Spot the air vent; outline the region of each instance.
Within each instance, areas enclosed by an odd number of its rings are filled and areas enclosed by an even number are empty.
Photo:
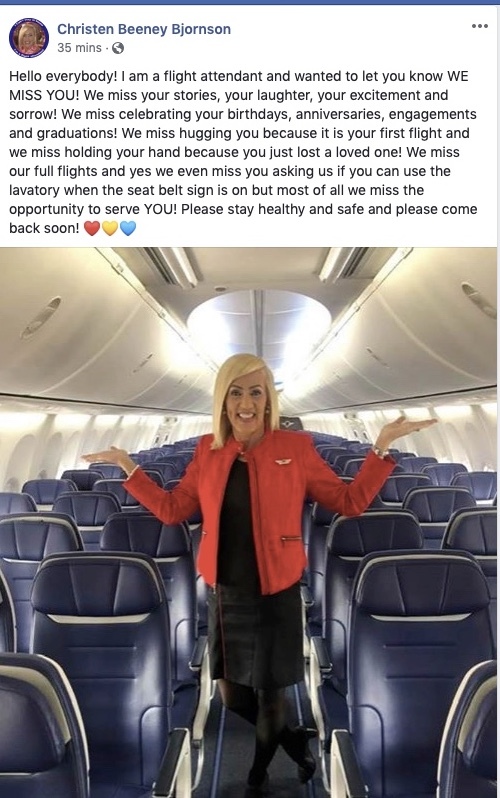
[[[146,258],[149,264],[165,283],[187,289],[197,286],[198,280],[186,255],[183,249],[179,248],[143,248],[142,253]]]
[[[496,320],[497,316],[497,309],[471,284],[467,282],[462,282],[461,287],[463,292],[472,303],[481,310],[484,314],[493,319]]]
[[[55,297],[33,318],[20,334],[21,339],[26,339],[30,338],[39,331],[42,326],[52,317],[59,307],[61,303],[61,297]]]

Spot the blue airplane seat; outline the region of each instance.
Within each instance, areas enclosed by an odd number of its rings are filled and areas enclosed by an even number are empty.
[[[466,673],[456,693],[447,719],[439,757],[437,798],[497,798],[497,660],[490,660],[474,666]]]
[[[154,461],[154,470],[161,474],[165,488],[166,484],[169,480],[179,480],[178,467],[173,463],[169,461],[164,462]]]
[[[161,576],[154,561],[148,555],[124,553],[116,554],[84,552],[77,555],[52,555],[44,559],[34,579],[32,597],[34,612],[33,651],[56,660],[64,670],[74,691],[81,711],[89,745],[91,798],[139,798],[149,794],[156,779],[171,732],[173,703],[168,606]],[[181,726],[190,726],[188,717]]]
[[[409,458],[418,456],[414,453],[410,452],[400,451],[389,449],[389,451],[393,459],[399,464],[403,458]]]
[[[37,507],[35,501],[32,496],[27,493],[11,492],[7,491],[5,492],[0,492],[0,516],[5,515],[9,515],[14,513],[29,512],[37,512]]]
[[[453,513],[457,510],[476,506],[475,499],[469,491],[463,488],[430,486],[410,489],[406,494],[401,508],[410,510],[417,516],[424,536],[424,547],[431,549],[439,549],[446,526]]]
[[[197,573],[196,578],[197,611],[198,623],[198,631],[199,635],[206,635],[208,630],[208,588],[201,574]],[[199,548],[201,542],[202,528],[201,524],[190,529],[190,533],[193,549],[193,556],[196,563],[197,560]]]
[[[438,462],[437,458],[430,456],[422,456],[406,455],[406,456],[398,460],[399,464],[403,466],[405,470],[411,473],[421,473],[423,467],[429,464],[436,463]]]
[[[76,491],[78,489],[76,485],[72,480],[66,479],[34,479],[26,482],[22,488],[22,492],[31,495],[35,502],[38,510],[44,509],[51,510],[54,502],[58,495],[64,492]]]
[[[422,469],[422,473],[428,475],[431,479],[432,484],[439,486],[450,486],[455,475],[459,473],[466,473],[468,470],[464,464],[458,463],[438,463],[425,464]]]
[[[83,469],[68,469],[63,471],[61,475],[61,479],[69,479],[77,486],[78,491],[88,491],[92,490],[94,484],[98,479],[102,479],[102,475],[100,472],[85,468]]]
[[[203,744],[203,731],[210,706],[211,686],[206,639],[199,631],[197,612],[197,577],[191,533],[186,523],[166,525],[153,515],[122,512],[109,517],[103,529],[100,545],[103,552],[133,552],[146,554],[154,560],[162,579],[169,613],[171,664],[171,681],[174,700],[171,710],[171,719],[173,727],[193,725],[193,746],[199,750]]]
[[[343,468],[343,473],[345,476],[354,477],[358,472],[365,460],[365,456],[355,456],[348,460],[345,464]]]
[[[102,529],[109,515],[122,509],[117,497],[111,494],[90,490],[71,493],[61,494],[56,500],[53,506],[53,512],[61,512],[71,516],[75,520],[83,540],[85,551],[97,551],[99,547],[99,542]]]
[[[375,798],[436,798],[439,749],[447,715],[456,691],[464,675],[474,664],[493,657],[493,644],[488,614],[489,594],[484,575],[474,557],[466,552],[423,551],[367,554],[360,566],[353,587],[348,650],[347,695],[349,710],[349,729],[334,730],[331,744],[330,783],[353,781],[358,785],[356,795]]]
[[[344,467],[350,460],[357,459],[352,452],[348,452],[345,454],[340,454],[336,455],[334,460],[329,462],[333,465],[336,472],[340,474],[344,474]]]
[[[315,635],[321,634],[323,614],[323,586],[325,569],[326,549],[326,543],[330,526],[333,520],[338,514],[323,507],[317,503],[313,503],[311,511],[310,533],[308,547],[308,562],[307,575],[312,604],[307,613],[307,623],[310,634]]]
[[[201,510],[197,509],[188,519],[184,519],[190,527],[194,527],[198,526],[202,523],[202,519]],[[165,480],[164,485],[164,489],[168,491],[172,490],[180,483],[181,479],[177,477],[178,478],[169,478]]]
[[[332,524],[327,539],[324,585],[324,602],[322,635],[325,641],[327,652],[332,665],[331,686],[345,696],[347,687],[346,660],[347,655],[349,610],[353,582],[363,557],[369,553],[399,549],[423,549],[423,536],[418,522],[412,513],[405,511],[381,511],[373,510],[360,516],[354,517],[338,516]]]
[[[161,487],[164,487],[164,481],[162,473],[158,470],[153,468],[143,467],[143,471],[158,485]]]
[[[0,652],[12,652],[16,651],[17,645],[17,639],[16,618],[14,605],[7,579],[0,567]]]
[[[100,479],[125,479],[127,475],[126,474],[121,467],[110,463],[102,462],[95,462],[91,464],[91,470],[100,473]]]
[[[161,471],[165,479],[174,478],[180,479],[186,468],[186,462],[183,455],[170,455],[169,457],[157,459],[154,463],[154,468]]]
[[[468,490],[474,497],[477,503],[488,504],[492,504],[497,492],[497,471],[477,471],[475,472],[459,473],[453,478],[452,485],[458,487],[462,487]]]
[[[134,508],[141,511],[145,510],[132,495],[126,489],[123,485],[124,481],[123,479],[115,478],[99,479],[94,483],[93,490],[99,492],[110,493],[116,497],[121,507],[130,510]]]
[[[17,514],[0,519],[0,567],[8,582],[12,597],[17,625],[17,652],[29,652],[32,627],[32,608],[30,598],[33,579],[41,561],[47,556],[53,553],[83,551],[83,543],[75,522],[70,516],[52,512]]]
[[[322,445],[317,447],[320,454],[323,459],[329,463],[333,464],[337,456],[343,454],[348,454],[349,452],[346,447],[329,445]]]
[[[473,554],[480,565],[487,580],[490,593],[490,603],[489,610],[496,651],[497,631],[497,511],[495,507],[480,507],[458,510],[453,514],[447,526],[443,537],[442,548],[464,550]]]
[[[86,737],[74,693],[61,667],[53,660],[35,655],[10,653],[0,655],[0,796],[6,798],[89,798],[88,757]]]
[[[170,623],[172,662],[172,678],[175,685],[184,681],[193,682],[193,672],[188,668],[197,638],[196,570],[190,533],[185,524],[164,524],[155,516],[148,514],[127,514],[119,513],[109,517],[104,526],[100,542],[101,551],[110,552],[127,551],[147,554],[155,560],[162,578],[168,603]]]
[[[384,503],[397,504],[401,506],[407,492],[412,488],[419,487],[431,486],[432,484],[430,477],[423,474],[403,473],[399,472],[394,475],[394,471],[386,480],[384,484],[379,491],[379,495]]]

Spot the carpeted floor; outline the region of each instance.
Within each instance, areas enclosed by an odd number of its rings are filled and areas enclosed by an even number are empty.
[[[248,773],[253,757],[253,727],[234,714],[226,711],[222,706],[217,692],[214,697],[206,729],[206,746],[204,767],[201,781],[195,793],[195,798],[243,798]],[[280,748],[269,768],[270,784],[270,798],[326,798],[318,766],[314,779],[305,786],[300,784],[297,778],[296,766]],[[304,722],[308,725],[314,725],[311,721],[307,698],[302,685],[289,691],[290,708],[295,714],[295,722]]]

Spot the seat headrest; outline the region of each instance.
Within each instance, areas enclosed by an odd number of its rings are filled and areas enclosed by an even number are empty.
[[[450,520],[443,539],[443,548],[463,549],[476,555],[493,556],[497,555],[497,510],[492,508],[473,509],[457,511]]]
[[[413,514],[408,512],[380,511],[371,511],[360,516],[352,517],[339,517],[333,522],[328,541],[328,549],[330,553],[340,556],[349,556],[362,557],[370,552],[391,549],[417,549],[422,548],[423,544],[421,529]]]
[[[40,479],[28,480],[23,486],[22,492],[30,494],[37,504],[51,504],[59,494],[63,492],[76,491],[77,487],[74,482],[68,479]]]
[[[37,506],[34,499],[27,493],[5,492],[0,492],[0,514],[5,514],[28,512],[37,512]]]
[[[453,512],[459,509],[476,506],[475,498],[465,488],[445,487],[427,487],[425,488],[412,488],[405,496],[403,502],[403,508],[413,511],[417,516],[420,522],[426,523],[437,522],[448,522]]]
[[[79,525],[88,526],[103,526],[107,518],[111,513],[120,511],[121,507],[117,498],[113,495],[109,493],[102,493],[90,491],[77,491],[79,492],[63,493],[55,500],[53,507],[54,511],[66,513],[73,517]]]
[[[0,673],[0,701],[2,722],[0,724],[0,772],[9,773],[31,773],[50,770],[62,761],[65,751],[65,740],[56,716],[46,696],[31,683],[8,675],[8,670],[1,668]]]
[[[153,516],[141,516],[131,517],[118,514],[109,518],[102,531],[100,542],[100,548],[104,551],[119,551],[142,552],[153,558],[167,558],[178,557],[191,553],[191,547],[190,539],[184,524],[164,524]]]
[[[34,579],[31,598],[34,609],[45,614],[77,616],[112,617],[136,615],[151,612],[163,602],[164,595],[161,577],[153,560],[146,555],[138,554],[111,555],[85,552],[78,555],[53,555],[43,561]]]
[[[353,588],[354,601],[364,612],[374,615],[403,617],[416,616],[447,616],[472,613],[488,607],[490,599],[487,582],[479,565],[472,556],[465,552],[401,552],[397,554],[371,554],[362,560]]]
[[[16,560],[25,560],[40,561],[49,554],[66,551],[77,551],[83,549],[79,533],[74,521],[71,517],[63,514],[49,513],[34,513],[32,514],[19,514],[0,519],[0,557]]]
[[[464,723],[467,727],[463,740],[459,738],[459,745],[462,750],[464,761],[476,775],[495,782],[497,778],[497,705],[496,678],[491,680],[488,690],[482,693],[478,692],[477,701],[471,706],[471,710],[474,714],[473,718],[464,717]]]

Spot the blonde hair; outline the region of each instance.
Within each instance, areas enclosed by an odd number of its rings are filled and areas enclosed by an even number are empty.
[[[26,33],[31,32],[34,37],[34,41],[32,46],[39,46],[40,44],[39,40],[41,33],[40,27],[35,23],[28,22],[22,24],[19,30],[18,35],[18,49],[23,53],[24,39]]]
[[[218,449],[223,447],[231,433],[231,425],[224,411],[225,400],[230,386],[237,378],[250,374],[258,370],[263,370],[265,377],[265,383],[269,412],[266,416],[266,427],[272,430],[279,428],[279,418],[278,395],[275,388],[273,375],[263,359],[252,354],[244,353],[231,356],[221,366],[217,374],[214,390],[213,409],[213,432],[214,438],[211,448]]]

